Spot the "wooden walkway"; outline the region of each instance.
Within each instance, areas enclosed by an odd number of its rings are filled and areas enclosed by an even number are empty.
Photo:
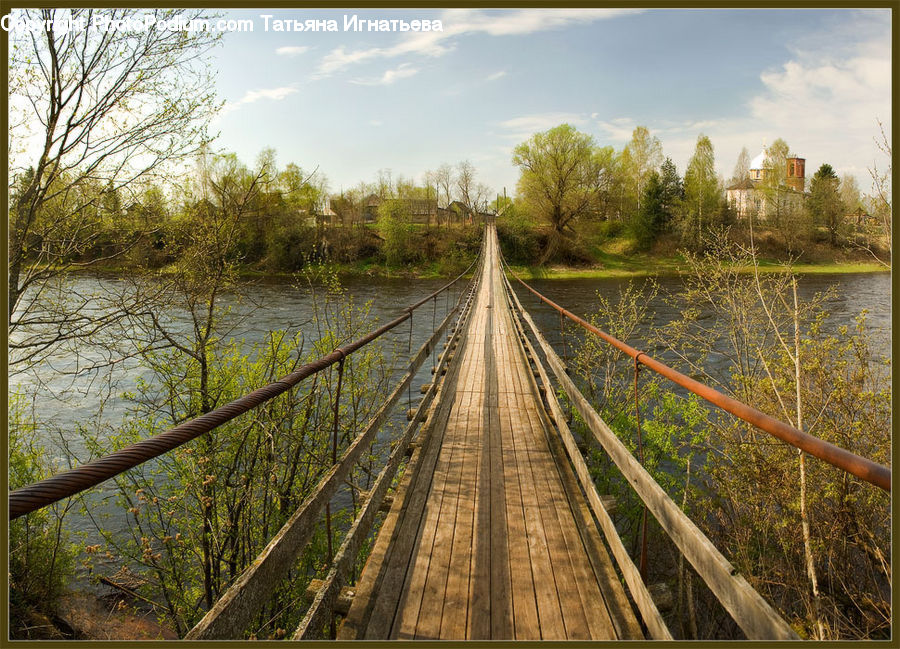
[[[358,584],[351,608],[339,631],[338,639],[635,639],[643,636],[569,465],[553,436],[555,432],[545,411],[507,303],[499,264],[496,231],[489,225],[479,288],[472,310],[426,426]]]

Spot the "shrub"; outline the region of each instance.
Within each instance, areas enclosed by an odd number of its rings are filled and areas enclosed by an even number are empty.
[[[63,522],[67,506],[58,504],[37,511],[9,522],[9,577],[10,637],[29,637],[25,621],[30,611],[51,615],[59,598],[66,588],[74,572],[75,549],[68,542]],[[48,476],[54,470],[46,461],[47,451],[36,442],[34,421],[25,413],[22,395],[14,394],[9,397],[8,424],[9,456],[9,489],[14,490]]]

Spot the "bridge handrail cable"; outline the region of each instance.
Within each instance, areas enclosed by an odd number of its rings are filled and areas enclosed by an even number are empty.
[[[742,402],[727,396],[711,387],[689,377],[621,341],[560,306],[530,286],[517,275],[501,257],[501,261],[506,270],[523,286],[551,308],[634,359],[643,365],[709,402],[766,432],[801,450],[886,491],[891,492],[891,469],[800,430],[786,423],[776,419]]]

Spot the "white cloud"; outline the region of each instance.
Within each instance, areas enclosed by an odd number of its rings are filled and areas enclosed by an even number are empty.
[[[526,139],[536,133],[548,130],[561,124],[566,123],[576,126],[584,125],[587,121],[584,115],[576,113],[560,112],[543,113],[521,116],[500,122],[499,126],[507,132],[504,137],[515,139]]]
[[[485,79],[485,81],[490,82],[497,80],[507,75],[507,70],[501,70],[489,75]]]
[[[401,79],[411,77],[418,73],[418,69],[410,67],[410,64],[404,63],[394,69],[386,70],[382,76],[374,79],[359,79],[349,80],[353,84],[373,86],[378,85],[390,85]]]
[[[320,78],[329,76],[351,65],[378,58],[390,58],[410,54],[438,57],[454,50],[456,45],[449,41],[456,37],[481,33],[493,36],[524,35],[556,29],[575,24],[584,24],[641,12],[636,9],[527,9],[504,12],[468,9],[450,9],[443,12],[441,16],[443,31],[434,31],[410,33],[392,46],[350,51],[341,46],[323,57],[312,78]]]
[[[606,121],[602,120],[598,120],[597,125],[602,135],[601,140],[603,144],[617,144],[620,148],[630,140],[633,130],[637,124],[630,118],[616,118]]]
[[[383,125],[383,122],[380,120],[376,120],[374,119],[369,121],[369,125],[373,126],[374,127],[379,127]]]
[[[273,101],[279,101],[297,92],[298,88],[294,85],[268,89],[248,90],[242,98],[234,102],[226,102],[220,113],[225,114],[236,110],[245,105],[257,102],[262,99]]]
[[[883,122],[889,137],[891,122],[891,46],[889,21],[877,29],[868,16],[861,16],[859,29],[845,22],[827,35],[820,34],[793,49],[789,59],[780,65],[760,72],[761,88],[737,115],[680,121],[621,117],[613,119],[593,119],[599,133],[598,143],[615,145],[618,150],[627,143],[635,126],[644,125],[662,142],[664,154],[672,158],[682,174],[694,150],[697,138],[701,133],[709,136],[715,149],[717,171],[726,179],[730,176],[742,147],[746,147],[752,157],[777,138],[783,138],[794,153],[807,159],[807,176],[811,177],[822,163],[830,163],[839,174],[855,174],[863,191],[868,191],[869,177],[867,170],[875,160],[883,163],[872,138],[878,134],[877,118]]]
[[[276,54],[282,56],[287,56],[291,57],[299,55],[304,53],[312,49],[308,46],[284,46],[276,49]]]

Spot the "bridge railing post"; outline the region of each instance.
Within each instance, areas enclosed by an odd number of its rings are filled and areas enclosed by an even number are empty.
[[[638,360],[639,355],[634,358],[634,395],[636,426],[639,459],[642,467],[645,467],[642,435],[641,418],[640,411],[638,377],[639,379],[640,366]],[[641,531],[641,542],[640,571],[642,580],[647,584],[647,530],[648,512],[646,503],[643,503],[643,509]]]

